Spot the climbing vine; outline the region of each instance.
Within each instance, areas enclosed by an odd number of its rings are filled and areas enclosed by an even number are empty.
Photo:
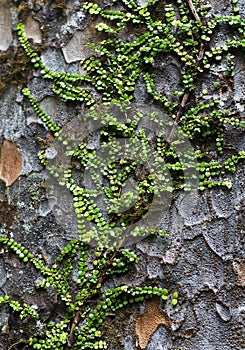
[[[1,244],[15,253],[25,263],[32,263],[42,276],[39,288],[55,288],[58,297],[64,303],[66,311],[62,320],[44,323],[38,311],[31,306],[14,301],[7,296],[0,297],[0,303],[6,304],[23,319],[30,316],[43,325],[44,332],[40,335],[31,335],[28,341],[31,349],[107,349],[108,345],[103,338],[103,323],[111,313],[126,306],[156,296],[166,300],[170,297],[173,307],[177,304],[178,292],[169,295],[168,290],[154,285],[131,287],[124,285],[112,289],[105,287],[105,281],[115,275],[127,273],[138,260],[137,253],[126,245],[148,234],[166,235],[156,224],[155,212],[160,213],[167,205],[172,192],[197,188],[201,191],[217,186],[231,188],[232,182],[229,173],[235,173],[239,161],[245,158],[245,151],[239,150],[227,151],[224,146],[226,128],[244,128],[245,124],[240,115],[235,102],[231,101],[229,108],[225,108],[220,91],[224,79],[235,80],[237,51],[245,49],[245,20],[241,18],[235,0],[231,4],[232,14],[221,16],[213,15],[211,5],[197,0],[178,0],[174,3],[150,0],[143,6],[132,0],[111,1],[109,8],[100,7],[96,2],[84,2],[84,12],[97,19],[96,30],[105,36],[99,45],[88,43],[94,50],[94,55],[81,61],[85,74],[77,74],[51,71],[32,48],[25,33],[25,26],[20,22],[17,27],[19,42],[38,73],[52,84],[52,92],[61,99],[83,105],[85,112],[79,122],[86,135],[82,140],[77,140],[76,123],[71,134],[41,109],[39,102],[26,86],[23,91],[37,115],[56,139],[63,157],[73,161],[62,163],[61,158],[49,159],[49,148],[39,150],[39,159],[60,186],[65,187],[71,194],[77,221],[77,237],[69,242],[56,259],[56,263],[48,267],[18,242],[5,236],[0,238]],[[178,61],[180,74],[179,88],[172,91],[171,96],[157,88],[153,72],[155,60],[165,55],[174,55]],[[136,83],[142,78],[144,82],[149,104],[157,108],[143,108],[137,105],[134,94]],[[222,24],[233,33],[221,44],[216,43],[215,36]],[[213,84],[204,84],[218,69],[221,73]],[[91,140],[99,130],[99,147],[91,147]],[[90,175],[91,188],[86,188],[84,181],[87,171]],[[139,28],[139,33],[127,39],[124,34]],[[184,158],[180,156],[180,149],[185,147],[187,139],[191,148],[185,150]],[[152,206],[152,222],[143,221]],[[82,180],[76,179],[74,167],[79,168]],[[71,277],[76,264],[77,277],[74,282]],[[86,130],[89,125],[98,125],[97,130]],[[103,206],[99,206],[101,194],[104,199]],[[135,190],[127,185],[133,182]]]

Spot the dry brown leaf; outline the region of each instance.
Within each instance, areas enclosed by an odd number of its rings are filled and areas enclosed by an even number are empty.
[[[240,260],[238,261],[234,261],[233,264],[233,268],[236,273],[238,278],[237,280],[237,284],[241,286],[245,286],[245,260]]]
[[[149,301],[148,301],[146,305],[144,313],[137,318],[135,326],[135,331],[138,338],[139,345],[141,349],[145,349],[151,337],[155,332],[159,326],[159,325],[163,325],[167,327],[168,328],[170,328],[170,322],[168,318],[164,313],[160,312],[159,305],[159,300],[153,299]]]
[[[7,187],[11,186],[18,178],[21,174],[22,168],[22,156],[18,149],[17,142],[12,142],[8,140],[5,139],[1,148],[0,163],[0,179],[4,181],[5,182]]]

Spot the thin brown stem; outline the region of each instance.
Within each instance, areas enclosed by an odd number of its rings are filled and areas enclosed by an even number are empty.
[[[174,121],[171,129],[169,133],[166,137],[166,148],[168,148],[171,143],[172,142],[177,129],[181,118],[185,109],[185,107],[188,102],[190,95],[190,91],[185,91],[185,92],[180,103],[180,104],[176,117]],[[205,46],[203,42],[204,41],[201,41],[199,51],[198,53],[196,62],[195,67],[194,77],[196,77],[198,73],[197,69],[201,64],[204,54],[205,50]],[[201,20],[193,4],[192,0],[186,0],[188,5],[190,8],[194,18],[199,22],[201,22]]]
[[[20,340],[10,346],[8,349],[9,350],[13,349],[13,348],[22,343],[28,343],[28,340],[22,339],[20,339]]]
[[[186,1],[188,5],[189,6],[194,18],[197,20],[195,21],[201,22],[201,20],[196,10],[192,1],[193,0],[186,0]]]
[[[84,308],[84,304],[85,304],[88,298],[89,297],[86,297],[83,302],[83,306],[78,309],[80,310],[77,311],[72,323],[70,330],[69,336],[68,339],[68,347],[72,348],[74,344],[75,339],[74,338],[74,333],[75,329],[79,323],[81,318],[81,313],[82,313]]]
[[[125,233],[123,237],[116,248],[112,256],[103,270],[102,269],[101,275],[98,281],[98,285],[102,285],[106,277],[106,273],[108,269],[112,264],[114,260],[117,256],[120,250],[124,244],[130,232],[130,229],[128,228]],[[88,295],[84,300],[82,305],[76,313],[71,326],[69,335],[68,340],[68,347],[72,348],[74,344],[74,333],[76,328],[80,321],[81,317],[81,313],[83,312],[84,306],[89,297]]]

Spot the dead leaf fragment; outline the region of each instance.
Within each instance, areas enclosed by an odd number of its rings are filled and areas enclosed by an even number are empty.
[[[21,174],[22,168],[22,156],[18,149],[17,142],[12,142],[8,140],[5,139],[1,148],[0,163],[0,179],[4,181],[5,182],[7,187],[11,186],[18,178]]]
[[[241,260],[237,261],[234,261],[233,264],[233,268],[235,272],[236,273],[238,278],[237,279],[237,284],[240,286],[245,286],[245,260]]]
[[[159,325],[163,325],[167,327],[168,328],[170,328],[170,322],[168,318],[164,313],[160,312],[159,305],[159,301],[155,299],[151,299],[153,300],[148,301],[146,305],[144,313],[137,318],[135,326],[135,331],[138,338],[139,345],[141,349],[145,349],[151,337],[155,332],[159,326]]]

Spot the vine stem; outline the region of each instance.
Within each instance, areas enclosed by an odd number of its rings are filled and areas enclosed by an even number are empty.
[[[26,345],[29,341],[24,339],[20,339],[20,340],[10,346],[8,349],[9,350],[13,349],[13,348],[22,343],[26,343]]]
[[[196,10],[192,1],[193,0],[186,0],[186,1],[188,5],[189,6],[194,18],[199,22],[201,22],[201,20]]]
[[[130,229],[128,228],[125,233],[123,237],[116,248],[115,247],[114,253],[101,273],[101,275],[98,282],[98,285],[102,285],[106,277],[106,273],[108,269],[112,264],[114,260],[117,256],[120,250],[124,244],[130,232]],[[79,323],[81,318],[81,314],[83,310],[84,306],[84,304],[87,300],[89,297],[88,295],[84,300],[82,305],[76,313],[70,329],[70,331],[68,339],[68,347],[71,348],[74,344],[74,335],[75,329]]]
[[[190,95],[190,91],[186,90],[184,94],[180,103],[180,107],[179,108],[171,129],[169,133],[166,138],[166,143],[167,143],[166,147],[170,147],[169,146],[173,140],[176,131],[180,122],[180,120],[182,116],[186,105],[189,99]],[[196,77],[198,73],[197,69],[200,65],[204,55],[205,50],[205,46],[203,41],[201,41],[199,50],[195,66],[196,71],[194,73],[194,77]],[[187,3],[190,8],[191,11],[193,16],[196,20],[196,21],[201,22],[201,20],[193,4],[192,0],[186,0]]]

